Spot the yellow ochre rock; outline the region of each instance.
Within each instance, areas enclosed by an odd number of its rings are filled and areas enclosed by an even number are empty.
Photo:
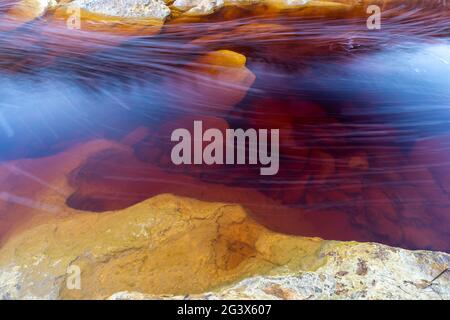
[[[224,115],[228,112],[238,103],[244,98],[256,79],[255,74],[246,67],[246,57],[240,53],[229,50],[219,50],[209,52],[201,56],[186,68],[186,72],[176,76],[172,79],[167,80],[167,87],[171,90],[175,90],[178,94],[171,103],[180,106],[196,114],[200,113],[205,114]]]
[[[275,271],[287,271],[293,266],[314,270],[320,263],[315,254],[322,244],[323,240],[284,236],[271,232],[254,222],[240,206],[217,203],[209,203],[167,195],[160,195],[121,211],[97,214],[87,213],[52,219],[43,224],[30,229],[9,240],[0,252],[0,273],[4,275],[0,296],[14,298],[34,297],[45,298],[105,298],[119,291],[131,290],[154,294],[178,294],[199,293],[257,274],[268,274]],[[71,274],[66,272],[71,265],[81,269],[81,290],[69,290],[65,284]],[[13,284],[20,283],[20,288]]]
[[[0,251],[0,299],[40,298],[51,299],[184,299],[439,299],[450,299],[450,277],[446,270],[450,261],[450,255],[432,251],[412,251],[371,243],[339,242],[283,235],[272,232],[254,222],[240,206],[205,202],[165,194],[155,197],[124,210],[99,214],[85,213],[52,219],[13,237]],[[79,286],[73,287],[73,278],[78,276],[79,271]]]

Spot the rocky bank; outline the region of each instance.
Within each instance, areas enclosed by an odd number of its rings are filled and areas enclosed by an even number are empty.
[[[365,5],[366,1],[346,0],[321,1],[315,0],[174,0],[99,0],[22,0],[9,11],[11,15],[21,20],[28,21],[56,11],[56,17],[67,19],[78,12],[82,20],[87,21],[88,25],[92,23],[111,24],[119,23],[127,25],[134,24],[153,26],[170,18],[185,17],[199,17],[212,14],[225,7],[244,7],[259,6],[273,10],[302,10],[308,15],[319,9],[323,13],[331,10],[333,14],[339,11],[347,11],[359,6]],[[388,0],[380,0],[369,3],[384,5],[396,2]]]
[[[160,195],[124,210],[99,214],[79,212],[75,215],[50,219],[12,237],[0,250],[0,298],[5,299],[106,299],[142,299],[165,298],[220,299],[450,299],[450,275],[446,272],[432,282],[450,264],[450,255],[438,252],[410,251],[378,244],[326,241],[316,238],[303,238],[274,233],[254,222],[241,206],[218,203],[209,203],[168,195]],[[80,289],[68,289],[71,265],[81,269]]]

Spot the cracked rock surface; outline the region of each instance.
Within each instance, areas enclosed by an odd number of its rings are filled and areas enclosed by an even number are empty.
[[[292,265],[304,265],[311,268],[320,263],[312,258],[323,242],[318,239],[293,238],[269,232],[249,218],[243,209],[238,206],[184,199],[169,195],[161,195],[121,211],[100,214],[84,213],[64,218],[57,218],[23,232],[6,243],[0,253],[0,270],[2,274],[0,296],[4,298],[105,298],[116,292],[131,289],[156,294],[177,294],[198,293],[254,274],[269,273],[278,268],[285,269]],[[78,266],[82,273],[80,290],[68,290],[65,285],[67,268],[72,265]]]
[[[148,299],[166,297],[179,298],[189,295],[193,299],[382,299],[450,299],[450,277],[447,272],[434,281],[429,282],[450,264],[450,255],[438,252],[410,251],[377,244],[324,241],[320,239],[289,236],[272,232],[253,221],[241,206],[197,201],[165,194],[155,197],[124,210],[98,214],[84,213],[51,219],[11,238],[0,250],[0,298],[7,299],[35,298],[58,299],[70,298],[99,299]],[[77,266],[81,272],[80,289],[67,289],[70,275],[67,271],[70,266]]]
[[[328,242],[321,250],[319,256],[327,256],[327,262],[315,271],[307,271],[301,270],[287,275],[265,276],[255,276],[218,290],[200,295],[164,297],[145,294],[138,292],[117,292],[110,299],[265,299],[446,299],[450,298],[449,282],[450,278],[448,272],[444,272],[440,277],[432,281],[436,274],[440,274],[448,265],[450,255],[423,251],[414,252],[372,243],[345,243]]]

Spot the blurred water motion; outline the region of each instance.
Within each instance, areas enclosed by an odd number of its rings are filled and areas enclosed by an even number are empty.
[[[0,232],[13,227],[23,213],[17,206],[53,207],[39,202],[36,194],[19,191],[21,178],[56,193],[40,176],[50,165],[33,172],[20,169],[21,159],[36,161],[67,150],[78,144],[98,139],[109,139],[127,146],[123,151],[106,150],[92,156],[73,172],[64,172],[74,190],[69,194],[63,194],[69,207],[99,212],[124,208],[157,194],[168,192],[210,201],[238,202],[247,207],[256,219],[270,228],[282,232],[341,240],[376,241],[404,247],[450,251],[450,24],[448,8],[429,2],[418,1],[413,4],[389,8],[383,15],[382,30],[367,31],[364,13],[353,11],[335,16],[304,17],[293,13],[253,15],[244,9],[226,9],[211,17],[191,22],[174,21],[166,25],[160,35],[149,37],[128,37],[82,31],[72,33],[48,17],[12,28],[4,28],[7,20],[0,20],[0,45],[0,158],[4,164],[0,176],[1,201],[8,204],[0,207]],[[258,168],[251,166],[175,166],[170,163],[170,135],[173,129],[192,126],[192,120],[202,120],[211,128],[279,128],[281,148],[280,173],[273,177],[260,177]],[[248,81],[249,72],[236,74],[235,68],[224,77],[211,79],[204,56],[209,52],[223,49],[239,52],[247,57],[246,67],[256,76],[256,82]],[[18,166],[10,180],[11,162]]]

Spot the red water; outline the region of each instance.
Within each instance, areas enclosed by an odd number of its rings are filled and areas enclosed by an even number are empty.
[[[407,6],[397,4],[383,11],[382,30],[367,31],[365,8],[339,13],[332,11],[277,13],[264,9],[226,9],[209,18],[196,21],[176,20],[167,24],[158,36],[129,37],[68,30],[52,20],[51,13],[42,19],[11,28],[9,20],[2,20],[0,38],[0,151],[4,166],[0,172],[0,211],[0,230],[4,233],[24,219],[23,199],[37,200],[37,193],[23,189],[18,181],[27,172],[27,183],[52,191],[52,186],[43,179],[54,166],[39,166],[34,172],[16,170],[11,179],[11,160],[30,159],[35,162],[68,149],[75,144],[101,138],[119,142],[127,148],[97,152],[76,170],[65,173],[75,191],[65,196],[67,205],[73,208],[99,212],[124,208],[158,194],[169,193],[210,201],[236,202],[245,206],[255,219],[274,230],[286,233],[340,240],[374,241],[407,248],[450,251],[450,29],[449,10],[439,1],[418,1]],[[170,133],[177,128],[191,129],[194,120],[203,120],[204,126],[218,128],[280,128],[280,172],[274,176],[259,176],[259,166],[173,165],[170,160]],[[201,56],[210,50],[231,49],[247,56],[247,68],[256,75],[256,80],[239,103],[233,94],[247,89],[238,87],[223,94],[222,83],[205,84],[195,76]]]

